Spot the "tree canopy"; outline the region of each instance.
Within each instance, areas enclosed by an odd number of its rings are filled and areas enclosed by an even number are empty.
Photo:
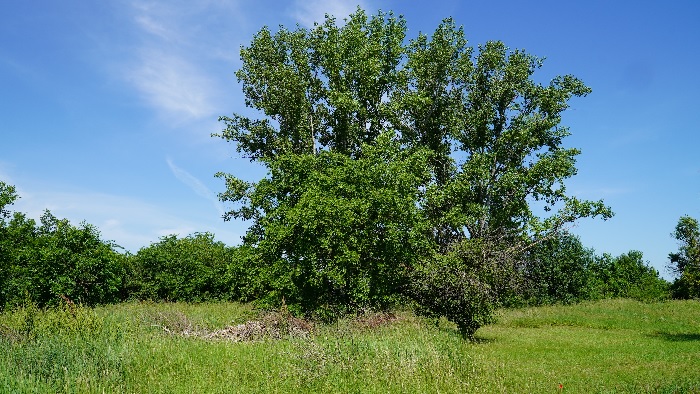
[[[341,25],[331,16],[312,28],[280,29],[275,32],[264,26],[241,51],[242,66],[236,74],[244,92],[246,106],[258,111],[259,118],[237,114],[220,118],[227,126],[218,136],[234,143],[238,151],[269,168],[268,177],[256,183],[243,182],[233,174],[217,174],[225,179],[227,188],[220,199],[234,204],[225,217],[254,221],[244,241],[262,256],[261,264],[280,265],[290,272],[301,262],[313,261],[314,273],[327,272],[325,259],[353,255],[345,264],[344,273],[353,265],[370,269],[379,261],[403,256],[401,276],[409,275],[415,265],[436,253],[447,253],[460,243],[471,242],[502,253],[481,253],[482,259],[516,255],[541,239],[551,236],[581,217],[610,217],[613,213],[600,201],[583,201],[566,193],[565,180],[576,174],[575,157],[581,152],[562,144],[569,131],[560,124],[570,99],[588,94],[591,90],[573,75],[557,76],[544,85],[532,78],[544,61],[521,50],[511,50],[500,42],[488,42],[475,48],[468,46],[464,31],[451,19],[445,19],[430,36],[422,33],[409,40],[406,21],[387,12],[369,16],[360,8]],[[353,237],[380,237],[384,228],[400,228],[402,234],[389,242],[401,242],[420,232],[424,241],[416,260],[393,251],[397,246],[375,244],[370,254]],[[377,194],[371,190],[378,190],[394,199],[379,210],[370,208]],[[299,216],[313,223],[307,236],[294,233]],[[315,245],[320,239],[348,248],[345,252],[319,252],[332,247]],[[290,233],[285,237],[276,237],[278,227]],[[410,182],[386,182],[393,176]],[[476,257],[472,246],[469,253],[453,255]],[[330,220],[328,227],[318,224],[325,218]],[[360,286],[380,286],[373,281]],[[411,251],[412,242],[402,242]],[[535,213],[544,208],[545,216]]]

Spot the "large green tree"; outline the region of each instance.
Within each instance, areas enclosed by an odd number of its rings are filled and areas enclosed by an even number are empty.
[[[229,190],[221,196],[226,199],[248,198],[250,202],[233,213],[241,216],[254,217],[255,221],[244,238],[246,244],[254,246],[254,258],[263,265],[255,269],[264,282],[258,286],[264,290],[260,295],[267,305],[279,303],[282,297],[293,310],[314,312],[328,318],[336,313],[390,305],[407,284],[407,269],[431,248],[425,237],[428,224],[419,210],[420,188],[429,178],[426,151],[403,151],[391,133],[379,134],[376,143],[362,148],[362,156],[354,159],[342,153],[326,150],[316,154],[284,154],[269,162],[270,176],[255,184],[245,183],[226,175]]]
[[[237,114],[221,118],[227,126],[218,136],[235,143],[238,151],[273,170],[280,161],[307,160],[316,164],[319,157],[330,154],[346,156],[345,168],[377,152],[368,153],[382,135],[388,135],[406,153],[425,152],[427,176],[408,164],[398,167],[421,182],[414,184],[415,194],[400,194],[407,199],[396,208],[410,204],[419,208],[405,213],[416,217],[409,222],[429,224],[419,227],[435,253],[454,256],[446,260],[426,251],[418,260],[454,264],[448,271],[493,265],[476,259],[500,260],[502,266],[542,238],[551,236],[579,218],[612,215],[602,202],[581,201],[566,194],[564,181],[576,173],[575,158],[580,151],[562,146],[569,130],[559,124],[571,98],[588,94],[590,90],[574,76],[555,77],[548,85],[534,82],[533,75],[543,61],[522,51],[511,51],[501,42],[489,42],[475,49],[467,45],[463,30],[448,18],[430,36],[423,34],[407,40],[405,19],[382,13],[369,17],[360,8],[340,26],[332,16],[313,28],[281,29],[274,33],[265,27],[254,36],[250,45],[241,49],[242,68],[236,74],[243,87],[247,106],[258,111],[259,118]],[[266,229],[286,223],[288,211],[278,207],[299,206],[299,191],[314,187],[315,177],[294,178],[299,183],[294,188],[282,187],[275,177],[292,175],[271,171],[270,177],[254,185],[225,174],[227,189],[222,199],[236,204],[226,217],[254,220],[248,240],[262,247]],[[293,266],[290,256],[298,256],[298,244],[276,249],[274,260]],[[352,234],[339,222],[336,228],[320,229],[344,244]],[[494,291],[504,284],[483,282],[477,285]],[[339,182],[349,184],[363,181],[345,176]],[[470,253],[449,252],[462,243],[472,243],[458,247]],[[406,155],[388,155],[388,160],[402,160]],[[384,213],[385,226],[396,216]],[[303,259],[319,258],[305,252]],[[315,209],[311,200],[305,209]],[[364,174],[369,179],[375,175],[369,171]],[[365,191],[354,198],[371,195]]]

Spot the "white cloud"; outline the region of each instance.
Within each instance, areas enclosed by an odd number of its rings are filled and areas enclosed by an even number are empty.
[[[130,4],[128,12],[135,40],[127,58],[122,60],[122,75],[139,93],[147,104],[158,111],[161,116],[173,123],[211,118],[223,111],[217,105],[225,94],[219,87],[222,83],[216,80],[217,73],[212,71],[219,61],[230,62],[221,54],[236,53],[237,42],[231,42],[232,31],[224,23],[236,18],[236,1],[205,1],[195,2],[154,0],[156,1],[136,1]]]
[[[175,165],[170,159],[165,159],[170,169],[177,179],[194,191],[198,195],[212,202],[220,217],[224,215],[224,210],[222,205],[215,194],[202,182],[197,178],[185,170]]]
[[[138,64],[127,77],[143,95],[149,104],[158,109],[165,112],[168,116],[172,115],[185,120],[202,118],[212,115],[214,110],[213,99],[217,95],[210,79],[187,60],[177,55],[152,49],[143,50]]]
[[[135,18],[135,22],[146,32],[154,35],[160,38],[165,40],[170,41],[174,38],[174,32],[155,19],[150,15],[137,15]]]
[[[175,1],[145,0],[137,0],[130,3],[133,20],[142,31],[158,38],[168,41],[175,41],[175,39],[182,39],[178,32],[185,31],[183,23],[187,16],[187,10],[194,8],[185,4],[179,4]]]
[[[336,17],[337,22],[341,23],[346,17],[355,12],[358,6],[366,10],[366,5],[362,0],[355,3],[342,0],[295,0],[292,15],[301,25],[308,27],[312,27],[314,22],[321,23],[325,20],[325,15],[328,14]]]

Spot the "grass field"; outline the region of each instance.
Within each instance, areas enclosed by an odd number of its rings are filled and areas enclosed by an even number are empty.
[[[129,303],[92,309],[66,306],[59,310],[40,311],[30,307],[0,314],[0,393],[102,393],[275,393],[322,392],[362,393],[645,393],[700,393],[700,301],[682,301],[648,304],[627,300],[610,300],[571,306],[557,306],[501,311],[498,323],[479,329],[476,343],[464,342],[454,327],[444,321],[436,324],[405,312],[340,321],[336,324],[311,326],[279,314],[260,316],[247,305],[232,303],[206,304],[178,304]]]

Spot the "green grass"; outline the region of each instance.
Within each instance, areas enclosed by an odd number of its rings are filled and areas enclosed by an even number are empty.
[[[610,300],[571,306],[556,306],[501,311],[498,323],[478,330],[476,343],[465,342],[453,326],[443,321],[437,326],[408,312],[396,312],[399,318],[378,326],[349,319],[331,325],[317,326],[307,338],[265,339],[249,342],[204,339],[196,335],[257,318],[250,306],[233,303],[181,304],[128,303],[91,309],[66,307],[42,312],[30,307],[0,314],[0,393],[102,393],[296,393],[300,392],[387,393],[536,393],[559,392],[560,383],[566,393],[691,393],[700,391],[700,301],[681,301],[647,304],[626,300]]]

